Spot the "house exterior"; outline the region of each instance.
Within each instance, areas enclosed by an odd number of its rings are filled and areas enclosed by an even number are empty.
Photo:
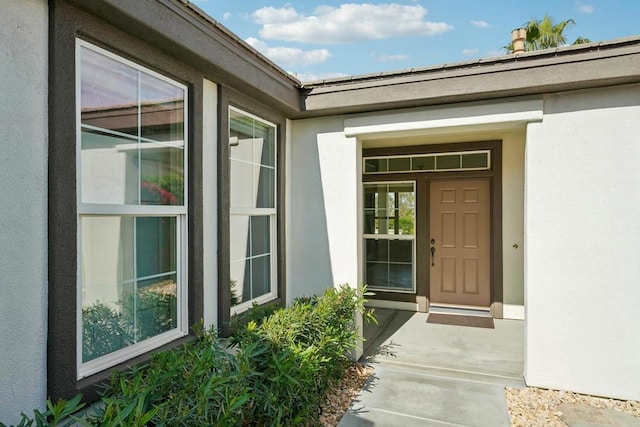
[[[302,84],[186,0],[122,1],[26,0],[5,5],[0,21],[2,96],[0,103],[0,133],[5,164],[0,173],[5,202],[1,206],[0,284],[3,296],[0,300],[0,421],[9,422],[52,398],[69,397],[81,392],[92,400],[97,384],[110,373],[189,340],[191,326],[200,321],[226,330],[230,316],[254,303],[290,303],[295,297],[321,292],[329,285],[366,283],[377,292],[370,304],[425,312],[433,306],[475,307],[498,317],[525,321],[525,381],[530,385],[625,399],[640,399],[640,341],[637,335],[640,266],[637,212],[640,208],[640,143],[640,37],[449,65]]]

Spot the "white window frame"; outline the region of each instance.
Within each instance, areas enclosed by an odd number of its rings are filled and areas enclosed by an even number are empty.
[[[416,181],[411,180],[409,181],[370,181],[363,183],[363,195],[365,186],[372,185],[384,185],[407,184],[411,184],[413,188],[414,200],[414,234],[410,235],[398,234],[399,235],[385,234],[365,234],[363,229],[363,263],[365,278],[365,283],[368,289],[373,291],[412,294],[416,294],[416,239],[418,224],[417,226],[416,205]],[[412,240],[412,288],[410,289],[395,287],[382,287],[367,284],[366,279],[367,265],[366,240]],[[363,218],[362,224],[364,224],[364,213],[366,209],[363,204],[362,212]]]
[[[188,132],[188,90],[187,86],[113,53],[77,38],[75,55],[76,65],[76,160],[77,240],[77,255],[78,265],[76,289],[76,343],[77,379],[79,380],[131,359],[177,339],[188,335],[188,291],[187,262],[188,226]],[[145,205],[121,205],[82,203],[81,184],[81,154],[82,128],[90,129],[95,127],[88,125],[82,126],[81,113],[81,48],[86,48],[180,88],[184,90],[183,131],[183,179],[184,185],[183,206]],[[81,224],[82,218],[87,216],[154,217],[176,217],[176,280],[177,290],[176,299],[177,309],[176,328],[165,332],[86,362],[82,362],[82,229]],[[132,141],[142,142],[146,141],[158,143],[139,136],[125,135]],[[181,142],[162,142],[166,145],[176,147]],[[107,133],[117,136],[119,132],[107,130]],[[130,149],[129,144],[123,144],[122,150]],[[135,277],[135,281],[142,278]]]
[[[270,232],[270,253],[271,257],[270,274],[270,292],[258,297],[229,308],[232,316],[243,312],[251,308],[254,303],[259,305],[267,303],[278,298],[277,271],[278,262],[277,239],[278,235],[277,231],[278,189],[278,142],[277,125],[257,116],[230,105],[227,126],[230,130],[230,119],[232,111],[257,121],[274,129],[274,193],[274,203],[273,208],[251,208],[230,206],[230,216],[269,216]],[[230,163],[229,171],[231,172],[231,153],[228,159]],[[256,166],[262,166],[261,164],[251,163]],[[230,260],[230,264],[235,261],[241,260]],[[248,258],[240,258],[247,260]]]

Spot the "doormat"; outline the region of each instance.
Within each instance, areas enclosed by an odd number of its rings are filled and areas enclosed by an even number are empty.
[[[453,315],[434,313],[430,313],[427,318],[427,323],[470,327],[487,328],[494,329],[494,322],[492,317],[469,316],[461,315]]]

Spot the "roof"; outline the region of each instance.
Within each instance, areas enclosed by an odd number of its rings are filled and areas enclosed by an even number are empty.
[[[296,86],[301,87],[302,83],[293,75],[282,68],[274,62],[262,54],[222,24],[209,15],[191,1],[187,0],[172,0],[186,6],[206,21],[213,27],[217,29],[223,33],[237,44],[239,48],[246,50],[248,54],[253,56],[278,73],[290,80]]]
[[[602,42],[563,47],[443,65],[310,82],[303,85],[305,99],[303,116],[316,116],[330,114],[342,114],[460,102],[477,101],[518,96],[537,95],[562,91],[626,84],[640,83],[640,36]]]

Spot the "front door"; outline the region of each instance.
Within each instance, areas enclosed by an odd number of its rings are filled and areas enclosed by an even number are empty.
[[[430,299],[432,304],[449,304],[453,305],[490,307],[490,181],[486,179],[461,180],[434,181],[430,182],[430,233],[429,240]]]

